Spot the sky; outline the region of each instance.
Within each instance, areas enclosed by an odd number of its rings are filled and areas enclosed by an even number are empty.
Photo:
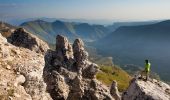
[[[166,19],[170,19],[170,0],[0,0],[0,18],[2,19],[7,18],[5,19],[11,18],[15,19],[16,18],[31,18],[38,17],[57,18],[80,19],[96,19],[117,20],[127,20],[125,21],[132,20],[153,20]]]

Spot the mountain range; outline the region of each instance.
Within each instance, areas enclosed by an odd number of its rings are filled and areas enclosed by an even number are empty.
[[[141,21],[127,22],[115,22],[111,25],[109,25],[106,27],[112,31],[112,32],[116,30],[118,28],[122,26],[134,26],[145,25],[154,24],[160,22],[160,20],[154,20],[152,21]]]
[[[110,32],[107,28],[102,25],[91,25],[87,23],[81,23],[65,22],[57,20],[53,22],[48,22],[41,20],[34,20],[36,21],[32,21],[26,22],[20,25],[23,27],[27,30],[39,36],[44,40],[50,43],[55,43],[55,36],[59,34],[69,37],[70,40],[74,40],[76,38],[81,38],[86,42],[93,41],[101,38],[105,36]]]
[[[53,22],[57,20],[63,21],[66,22],[71,22],[84,23],[88,23],[92,25],[92,24],[105,25],[107,26],[108,25],[112,24],[114,20],[104,19],[90,19],[76,18],[56,18],[42,17],[36,17],[32,18],[16,18],[18,19],[14,18],[10,19],[12,18],[6,18],[5,21],[6,22],[13,25],[17,26],[25,22],[36,20],[41,20],[49,22]]]

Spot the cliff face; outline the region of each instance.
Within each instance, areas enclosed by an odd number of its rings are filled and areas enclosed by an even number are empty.
[[[145,82],[146,81],[135,79],[134,78],[131,82],[131,83],[129,87],[126,92],[124,92],[123,96],[122,94],[122,99],[125,100],[170,100],[170,86],[167,84],[163,82],[155,80],[155,79],[150,80]]]
[[[45,66],[43,76],[45,81],[47,85],[47,91],[50,93],[51,97],[55,100],[65,99],[70,100],[104,100],[102,99],[109,100],[113,100],[115,95],[115,94],[111,96],[110,91],[110,89],[102,84],[98,81],[96,80],[95,76],[99,69],[97,65],[93,63],[88,60],[88,54],[85,50],[83,41],[79,39],[76,39],[72,45],[68,42],[67,38],[62,36],[58,35],[56,39],[56,50],[54,51],[49,50],[46,54],[45,57]],[[114,90],[112,89],[111,88],[112,92],[117,91],[117,88],[115,88],[115,84],[111,87],[115,89]]]

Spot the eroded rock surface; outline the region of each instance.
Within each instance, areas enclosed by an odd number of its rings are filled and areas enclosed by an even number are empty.
[[[0,33],[0,99],[3,100],[52,100],[49,94],[49,93],[46,92],[46,84],[44,83],[42,75],[43,75],[43,69],[45,65],[44,57],[43,55],[30,50],[26,48],[23,48],[17,47],[7,42],[6,38],[4,38]]]
[[[110,94],[110,89],[102,84],[100,82],[96,80],[95,76],[99,69],[97,65],[93,63],[88,60],[88,54],[85,50],[83,41],[80,39],[76,39],[72,46],[68,41],[69,40],[65,37],[58,35],[56,38],[56,49],[55,51],[49,50],[48,51],[45,56],[45,66],[43,75],[44,77],[44,81],[46,82],[47,86],[47,90],[50,94],[53,99],[56,100],[114,100],[114,99]]]
[[[114,81],[113,80],[110,90],[111,95],[117,100],[121,100],[121,98],[119,94],[117,83],[118,82]]]

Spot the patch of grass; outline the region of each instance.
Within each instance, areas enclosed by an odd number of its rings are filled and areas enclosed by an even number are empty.
[[[7,89],[7,94],[1,94],[0,96],[0,100],[9,100],[11,98],[8,98],[14,96],[14,89],[12,88],[8,90]]]
[[[8,91],[7,89],[8,95],[9,96],[13,96],[14,94],[14,89],[9,89]]]
[[[131,76],[124,71],[120,68],[117,66],[100,66],[100,68],[101,72],[97,73],[96,78],[100,81],[109,86],[112,84],[113,80],[116,80],[118,84],[118,88],[121,93],[122,91],[126,90],[129,85],[130,79],[131,81]]]

